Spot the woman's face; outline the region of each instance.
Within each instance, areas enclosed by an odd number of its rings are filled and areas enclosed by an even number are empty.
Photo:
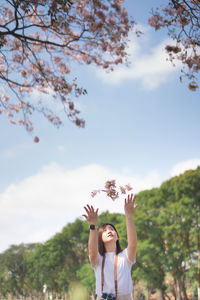
[[[102,234],[102,239],[103,243],[111,242],[112,241],[116,242],[118,239],[117,233],[111,225],[106,225],[106,226],[103,231]]]

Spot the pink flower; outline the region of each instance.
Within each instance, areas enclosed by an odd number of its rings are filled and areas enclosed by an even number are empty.
[[[13,116],[13,114],[7,111],[7,113],[6,111],[7,116],[12,118]]]
[[[196,90],[198,87],[197,83],[193,81],[190,83],[189,82],[188,88],[192,91],[196,91]]]
[[[74,110],[74,103],[70,101],[69,100],[68,106],[69,104],[69,109],[72,110]]]
[[[22,63],[23,59],[23,57],[22,56],[18,54],[14,54],[13,57],[13,61],[18,63]]]
[[[16,124],[17,124],[14,120],[10,119],[9,120],[10,123],[15,125]]]
[[[160,14],[156,14],[152,16],[148,21],[149,25],[155,28],[155,30],[157,30],[161,27],[163,19],[161,15]]]
[[[172,52],[176,54],[177,53],[181,52],[181,48],[177,46],[175,46],[167,45],[165,48],[167,52]]]
[[[102,19],[104,22],[106,18],[105,17],[105,13],[104,15],[103,11],[97,11],[96,15],[101,19]]]
[[[106,63],[104,65],[103,63],[103,68],[106,69],[110,66]]]
[[[109,18],[108,23],[109,21],[109,24],[114,26],[115,24],[116,26],[116,22],[114,18]]]
[[[1,101],[5,102],[9,100],[9,96],[3,93],[1,97]]]
[[[9,104],[8,107],[9,110],[15,110],[15,107],[13,105]]]
[[[190,19],[183,16],[184,17],[180,17],[179,20],[179,22],[183,27],[189,24],[190,23]]]
[[[116,183],[115,180],[109,180],[111,181],[106,181],[105,186],[106,189],[110,189],[112,186],[113,188],[116,187]]]
[[[107,197],[111,198],[113,201],[119,198],[119,192],[117,191],[116,182],[115,180],[107,180],[105,184],[105,189],[100,190],[96,190],[92,191],[91,196],[93,197],[97,195],[95,194],[102,192],[106,193]],[[132,190],[132,187],[128,184],[126,184],[125,187],[121,186],[119,186],[119,191],[120,189],[121,194],[126,194],[126,191],[128,191]]]
[[[37,143],[39,142],[39,139],[36,135],[34,138],[34,142]]]
[[[25,121],[21,120],[18,120],[18,123],[21,125],[25,125]]]
[[[28,73],[24,70],[23,71],[22,69],[21,74],[24,78],[27,74]]]
[[[132,189],[132,187],[128,184],[125,185],[125,186],[127,190],[127,191],[131,191]]]
[[[82,127],[83,129],[85,126],[85,121],[81,119],[77,118],[76,117],[75,123],[78,127]]]
[[[117,199],[119,196],[118,192],[117,191],[113,189],[110,189],[106,191],[107,196],[111,198],[113,200]]]
[[[91,192],[91,197],[95,197],[97,194],[98,192],[99,194],[100,190],[95,190]]]
[[[124,187],[120,186],[120,190],[122,194],[126,194],[126,189]]]
[[[123,62],[121,57],[115,60],[115,64],[118,64]]]

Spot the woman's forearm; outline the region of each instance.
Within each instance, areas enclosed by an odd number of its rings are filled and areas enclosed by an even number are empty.
[[[97,229],[91,230],[90,228],[89,239],[88,245],[89,255],[91,260],[97,256],[98,256],[98,233]]]
[[[137,234],[135,226],[133,219],[133,215],[131,213],[130,215],[126,215],[126,224],[127,230],[128,248],[128,255],[131,261],[132,260],[134,259],[136,255],[137,245]]]
[[[126,219],[127,232],[128,244],[127,253],[128,251],[128,256],[129,260],[134,261],[132,260],[136,257],[137,243],[137,235],[136,230],[133,219],[133,214],[137,208],[138,206],[139,205],[135,205],[136,195],[131,194],[126,198],[124,204],[124,208]]]

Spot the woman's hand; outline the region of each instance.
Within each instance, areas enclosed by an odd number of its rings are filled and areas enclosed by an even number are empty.
[[[99,264],[98,245],[98,231],[96,230],[90,230],[89,237],[88,248],[89,252],[89,256],[91,264],[94,267]],[[94,210],[93,206],[88,205],[84,207],[86,214],[83,215],[89,223],[94,225],[97,226],[98,224],[98,209]]]
[[[139,205],[134,205],[136,199],[136,195],[133,196],[133,194],[129,195],[128,195],[127,199],[125,199],[124,206],[125,215],[128,216],[132,215],[138,206]]]
[[[98,210],[100,209],[96,209],[96,212],[93,207],[93,206],[88,205],[84,207],[85,211],[86,211],[87,215],[83,215],[90,224],[98,225]]]

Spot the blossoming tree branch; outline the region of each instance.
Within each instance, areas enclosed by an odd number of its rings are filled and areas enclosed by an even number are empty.
[[[198,81],[199,79],[200,63],[200,1],[198,0],[169,0],[166,6],[163,6],[157,9],[152,11],[152,16],[149,20],[149,24],[157,30],[163,28],[167,28],[168,33],[171,38],[175,41],[175,45],[167,45],[166,49],[169,54],[169,59],[173,62],[176,60],[182,61],[183,65],[182,74],[189,78],[189,83],[188,88],[194,92],[199,86]],[[182,75],[180,78],[182,79]]]
[[[125,62],[127,55],[125,49],[128,34],[135,22],[129,20],[127,12],[122,6],[122,0],[7,0],[1,0],[0,7],[0,81],[1,85],[0,104],[0,114],[4,113],[12,124],[21,124],[29,131],[34,131],[31,116],[34,112],[39,112],[56,126],[60,126],[63,122],[60,116],[46,105],[42,95],[49,94],[57,105],[61,105],[67,117],[79,127],[84,127],[85,122],[79,115],[80,111],[74,106],[74,101],[77,97],[86,93],[85,89],[78,86],[76,81],[70,73],[70,62],[74,61],[87,65],[92,64],[106,69],[113,70],[113,66]],[[41,98],[30,101],[30,94],[37,90],[41,93]]]

